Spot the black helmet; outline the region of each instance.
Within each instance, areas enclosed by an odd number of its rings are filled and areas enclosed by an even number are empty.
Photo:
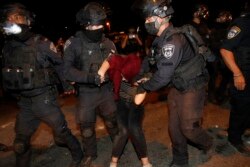
[[[174,12],[174,11],[171,5],[170,6],[171,0],[138,0],[133,4],[132,8],[135,12],[136,11],[140,10],[139,11],[143,18],[146,18],[152,16],[157,16],[163,18],[173,14]]]
[[[105,24],[105,21],[107,17],[106,13],[102,5],[96,2],[89,2],[84,8],[80,9],[78,13],[76,15],[76,21],[80,23],[82,25],[98,25]]]
[[[30,12],[31,11],[28,11],[24,5],[19,3],[11,3],[9,4],[8,4],[2,7],[0,13],[1,13],[0,16],[1,14],[0,22],[3,23],[7,21],[9,16],[14,14],[18,15],[23,16],[25,17],[27,21],[31,22],[35,21],[34,20],[35,15]]]
[[[194,14],[197,14],[195,15],[201,19],[208,19],[209,15],[209,10],[207,5],[203,4],[196,4],[194,8]]]

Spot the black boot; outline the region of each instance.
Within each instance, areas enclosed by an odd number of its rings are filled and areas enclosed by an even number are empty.
[[[30,167],[31,150],[29,148],[29,150],[24,153],[25,154],[20,154],[16,153],[16,167]]]
[[[1,143],[0,144],[0,151],[7,151],[7,148],[9,148],[5,145]]]
[[[61,144],[59,145],[66,145],[70,152],[72,157],[72,161],[70,167],[76,167],[80,166],[81,160],[82,162],[83,154],[80,143],[79,142],[76,137],[72,135],[71,131],[69,129],[65,129],[65,130],[61,135],[57,136],[57,142],[60,141]],[[58,139],[59,136],[59,140]]]

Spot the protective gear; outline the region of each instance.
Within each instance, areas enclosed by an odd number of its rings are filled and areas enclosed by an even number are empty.
[[[157,21],[155,22],[153,22],[145,23],[145,27],[147,32],[152,35],[156,35],[158,33],[159,29],[159,27],[156,27],[156,25]]]
[[[15,138],[14,145],[14,149],[15,153],[19,154],[23,154],[27,152],[28,151],[30,147],[29,142],[29,140],[25,139],[21,139],[17,138],[16,140]]]
[[[0,15],[1,15],[0,22],[1,23],[3,24],[4,22],[9,21],[9,17],[12,15],[16,16],[14,17],[17,18],[19,16],[21,16],[25,18],[25,22],[29,25],[30,24],[34,21],[35,16],[34,14],[27,10],[25,6],[19,3],[11,3],[6,5],[1,8]]]
[[[17,24],[9,22],[6,22],[3,26],[3,30],[6,35],[20,34],[22,31],[21,27]]]
[[[85,26],[92,25],[100,25],[105,24],[105,21],[107,16],[105,11],[103,7],[98,3],[94,2],[90,2],[76,14],[76,21],[80,23],[80,24]]]
[[[9,55],[4,57],[4,65],[2,70],[3,74],[3,84],[5,89],[14,90],[26,90],[44,87],[44,86],[58,83],[59,81],[58,77],[53,69],[46,61],[41,69],[41,65],[37,62],[38,54],[36,50],[36,43],[42,40],[40,36],[30,38],[27,42],[12,41],[6,44],[3,50],[4,55]],[[15,47],[14,52],[13,49],[9,50],[7,46]]]
[[[98,86],[100,86],[101,82],[101,76],[97,74],[89,74],[88,77],[88,82],[92,84],[94,84]]]
[[[76,165],[80,164],[81,161],[83,157],[83,153],[81,149],[80,143],[78,141],[72,134],[70,130],[68,129],[66,121],[65,124],[62,126],[61,131],[59,134],[54,134],[56,135],[55,137],[60,140],[56,140],[59,141],[60,141],[61,144],[65,144],[69,149],[71,153],[72,157],[72,161],[71,165]]]
[[[95,30],[88,30],[84,31],[84,33],[88,39],[89,38],[92,42],[96,42],[101,41],[103,34],[103,28]]]
[[[139,10],[143,18],[145,18],[153,16],[157,16],[163,18],[164,18],[173,14],[174,12],[174,11],[171,5],[169,4],[173,1],[171,0],[138,0],[133,4],[132,9],[135,11]]]
[[[209,11],[207,6],[204,4],[198,4],[195,6],[194,13],[195,17],[197,17],[201,19],[206,19],[204,20],[208,19],[209,15]]]
[[[109,115],[105,115],[103,116],[105,124],[110,135],[112,141],[114,141],[119,131],[117,123],[117,118],[115,113],[113,113]]]
[[[94,134],[94,128],[92,127],[86,127],[88,128],[83,128],[81,132],[81,135],[85,138],[89,138],[93,136]]]

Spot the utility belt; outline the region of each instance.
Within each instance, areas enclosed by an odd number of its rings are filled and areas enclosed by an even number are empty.
[[[3,83],[5,89],[10,90],[18,90],[22,91],[27,90],[31,90],[44,87],[47,85],[55,84],[59,83],[59,80],[54,70],[50,69],[43,69],[35,70],[35,69],[28,66],[27,68],[4,68],[2,69]]]
[[[23,97],[30,98],[38,96],[45,93],[49,91],[52,95],[56,95],[58,93],[57,90],[56,86],[50,85],[51,86],[47,86],[40,88],[34,89],[25,91],[21,91],[20,95]]]
[[[174,87],[178,90],[182,92],[186,90],[195,89],[199,89],[203,87],[207,84],[208,80],[208,74],[205,73],[200,75],[195,78],[188,80],[186,80],[182,78],[178,78],[172,81]]]
[[[102,84],[100,85],[102,86],[98,86],[94,84],[87,84],[81,83],[77,83],[77,87],[79,92],[98,92],[104,90],[110,90],[111,92],[112,88],[111,84],[110,82],[106,82]]]

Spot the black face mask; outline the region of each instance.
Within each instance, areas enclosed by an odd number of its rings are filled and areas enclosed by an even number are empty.
[[[150,23],[145,23],[145,27],[148,33],[152,35],[156,35],[157,34],[159,30],[155,27],[155,22],[148,22]]]
[[[21,24],[17,24],[21,27],[22,31],[20,34],[17,34],[13,35],[19,39],[19,40],[24,41],[28,39],[32,36],[32,33],[30,31],[30,27],[27,25]]]
[[[103,33],[103,29],[101,28],[102,29],[92,30],[88,30],[84,31],[85,34],[87,38],[91,40],[93,42],[97,42],[101,41]]]

